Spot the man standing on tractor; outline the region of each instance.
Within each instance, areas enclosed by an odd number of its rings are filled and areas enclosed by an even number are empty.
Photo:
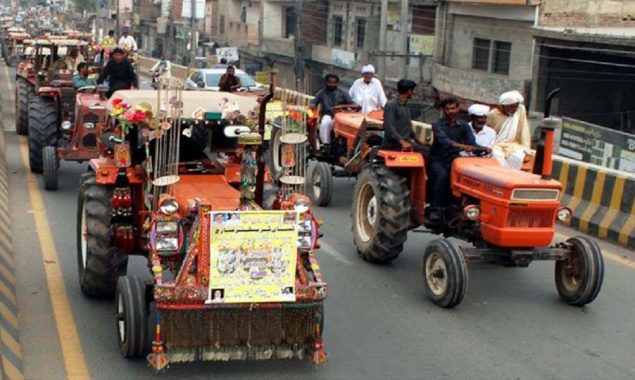
[[[315,107],[321,106],[321,122],[319,128],[319,133],[321,144],[330,144],[331,140],[331,134],[333,127],[333,123],[334,107],[341,105],[349,105],[354,104],[353,100],[347,92],[338,88],[340,80],[337,75],[332,73],[325,76],[326,87],[318,92],[312,102],[312,106]]]
[[[385,133],[382,148],[392,150],[411,150],[420,146],[414,139],[415,135],[412,129],[412,122],[409,108],[407,104],[414,94],[416,87],[416,83],[411,80],[402,79],[397,83],[398,97],[389,101],[385,104],[384,119],[384,129]]]
[[[499,100],[500,106],[489,113],[487,122],[497,133],[495,143],[492,149],[492,157],[496,159],[502,166],[519,170],[521,169],[525,158],[530,148],[530,132],[526,114],[526,110],[523,104],[524,98],[519,92],[514,90],[502,94]]]
[[[374,77],[375,73],[375,67],[369,64],[362,67],[362,78],[357,79],[349,90],[349,94],[357,105],[358,104],[362,109],[360,110],[365,114],[373,111],[383,109],[387,101],[381,81]]]
[[[444,116],[432,124],[434,139],[430,152],[428,164],[429,188],[429,199],[431,211],[428,218],[433,223],[439,221],[444,210],[449,206],[450,198],[450,172],[452,163],[462,152],[473,153],[476,149],[475,136],[469,124],[457,118],[460,108],[459,102],[456,98],[450,97],[440,101]]]
[[[102,71],[97,81],[98,84],[103,84],[107,78],[109,82],[109,89],[106,95],[109,98],[115,91],[125,89],[138,88],[138,78],[131,63],[124,58],[124,51],[120,48],[115,48],[111,54],[111,59]]]

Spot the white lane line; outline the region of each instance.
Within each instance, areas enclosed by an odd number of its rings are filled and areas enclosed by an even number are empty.
[[[325,241],[320,241],[320,248],[318,251],[318,256],[320,253],[324,253],[330,256],[339,262],[348,265],[353,265],[353,262],[346,257],[333,247],[329,244],[324,242]]]

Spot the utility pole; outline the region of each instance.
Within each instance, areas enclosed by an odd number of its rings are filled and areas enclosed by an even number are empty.
[[[116,0],[116,37],[117,39],[120,38],[121,33],[120,26],[120,5],[119,0]]]
[[[409,0],[401,0],[401,15],[400,44],[400,52],[403,56],[400,61],[399,70],[399,79],[406,78],[407,74],[408,53],[408,30]]]
[[[300,91],[304,90],[305,80],[305,50],[303,42],[302,30],[303,8],[303,4],[304,0],[295,0],[294,12],[296,17],[295,24],[295,34],[294,38],[295,46],[294,63],[295,85],[295,90]]]
[[[191,4],[191,19],[190,28],[191,32],[190,49],[190,59],[189,66],[195,67],[196,51],[196,32],[197,28],[196,7],[196,0],[190,0]]]
[[[378,72],[379,76],[383,82],[385,82],[386,76],[386,57],[387,45],[386,36],[387,32],[388,10],[388,0],[381,0],[381,5],[379,39],[379,49],[380,53],[377,58]]]

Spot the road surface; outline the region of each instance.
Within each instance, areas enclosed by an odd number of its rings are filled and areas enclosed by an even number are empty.
[[[161,378],[299,379],[635,379],[635,254],[612,245],[601,243],[605,252],[606,268],[604,288],[596,301],[584,308],[571,307],[559,301],[554,282],[553,262],[537,263],[526,269],[506,268],[490,265],[469,265],[470,286],[464,303],[452,311],[438,308],[424,298],[420,270],[421,253],[433,236],[411,233],[402,256],[392,264],[384,266],[371,265],[357,258],[351,237],[349,208],[351,203],[353,180],[337,179],[335,185],[335,195],[331,208],[316,210],[325,221],[324,236],[319,254],[322,270],[330,286],[326,309],[325,341],[330,362],[316,371],[306,362],[284,361],[175,364]],[[2,118],[6,132],[13,238],[17,268],[20,321],[25,377],[31,379],[60,379],[64,377],[106,379],[154,378],[154,374],[143,360],[126,360],[121,357],[117,349],[113,302],[88,299],[80,293],[77,278],[75,241],[77,189],[80,174],[86,170],[86,164],[61,163],[58,192],[44,192],[40,177],[29,173],[26,158],[26,138],[15,135],[13,116],[13,71],[0,65],[0,94],[2,98]],[[144,275],[142,258],[135,258],[128,273]],[[573,236],[577,232],[559,227],[558,238]]]

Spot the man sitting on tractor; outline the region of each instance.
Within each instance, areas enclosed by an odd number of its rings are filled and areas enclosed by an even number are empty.
[[[88,64],[84,62],[78,64],[77,68],[77,72],[73,78],[73,87],[77,90],[83,87],[90,86],[96,86],[96,81],[88,76]]]
[[[496,136],[496,132],[486,124],[488,115],[490,111],[490,107],[482,104],[474,104],[468,108],[468,113],[471,119],[470,125],[475,137],[476,144],[481,147],[491,148],[495,142]],[[461,156],[469,156],[473,155],[465,152],[461,152]]]
[[[78,48],[72,48],[64,60],[67,69],[73,71],[77,70],[77,67],[79,64],[84,62],[84,58],[82,54],[80,52]]]
[[[385,133],[382,148],[392,150],[416,150],[420,151],[423,147],[418,144],[415,140],[414,132],[412,129],[412,122],[409,108],[407,104],[414,94],[416,83],[411,80],[402,79],[398,82],[397,87],[399,95],[398,97],[387,102],[385,107],[384,116],[384,129]]]
[[[102,84],[107,78],[109,81],[109,89],[106,95],[109,99],[112,94],[118,90],[134,88],[138,88],[138,78],[131,63],[124,58],[124,51],[119,48],[115,48],[111,54],[111,59],[101,73],[97,81],[98,84]]]
[[[355,102],[357,104],[361,107],[361,111],[366,114],[373,111],[382,109],[385,107],[387,100],[381,81],[373,76],[375,75],[375,67],[369,64],[362,67],[362,78],[357,79],[350,88],[349,94]]]
[[[321,121],[319,131],[320,140],[322,144],[330,144],[333,124],[334,107],[341,105],[349,105],[354,104],[353,100],[347,92],[338,88],[340,80],[337,75],[332,73],[325,76],[326,87],[318,92],[312,102],[312,106],[316,107],[321,106]]]
[[[441,213],[449,206],[450,172],[452,164],[455,158],[459,157],[461,151],[472,153],[477,149],[474,134],[470,125],[457,118],[460,108],[457,98],[449,97],[441,101],[444,116],[432,124],[434,139],[430,152],[428,164],[429,188],[429,198],[431,212],[428,219],[432,222],[438,222],[441,217]]]
[[[510,91],[501,95],[499,100],[500,106],[489,113],[487,123],[498,133],[492,151],[492,157],[496,159],[502,166],[519,170],[522,168],[526,155],[530,148],[531,137],[525,108],[522,104],[524,100],[523,96],[517,91]]]

